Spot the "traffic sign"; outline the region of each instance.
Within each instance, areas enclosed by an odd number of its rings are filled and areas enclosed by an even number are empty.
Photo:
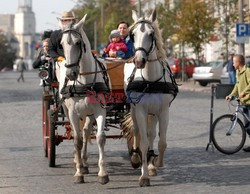
[[[248,23],[237,23],[236,26],[236,42],[240,44],[244,43],[248,43],[249,42],[250,32],[250,27]]]
[[[237,23],[236,26],[236,35],[237,37],[241,37],[250,36],[250,32],[249,25],[248,23]]]

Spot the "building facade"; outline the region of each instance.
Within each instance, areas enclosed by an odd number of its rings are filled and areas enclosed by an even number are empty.
[[[17,12],[14,14],[0,14],[0,30],[3,31],[7,38],[10,42],[12,47],[16,52],[16,56],[19,57],[23,57],[28,64],[30,66],[27,68],[32,69],[31,64],[34,58],[35,54],[35,46],[38,41],[39,43],[40,34],[36,34],[36,23],[35,14],[32,10],[32,0],[20,0],[18,1],[18,5]]]
[[[32,10],[32,0],[19,0],[18,9],[16,15],[15,13],[14,26],[14,32],[16,37],[19,42],[19,56],[24,58],[25,59],[33,59],[34,55],[34,48],[36,41],[36,24],[35,15],[33,11]]]

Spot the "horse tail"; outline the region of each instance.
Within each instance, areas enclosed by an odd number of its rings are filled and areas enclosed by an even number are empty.
[[[132,153],[133,146],[134,138],[133,140],[134,132],[134,126],[133,121],[131,115],[131,113],[129,112],[124,115],[124,118],[121,123],[122,136],[125,138],[126,138],[127,142],[128,149],[130,156]]]

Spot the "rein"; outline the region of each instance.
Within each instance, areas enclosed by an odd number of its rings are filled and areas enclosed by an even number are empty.
[[[125,65],[123,64],[129,62],[134,58],[132,57],[128,59],[123,61],[116,61],[116,62],[120,63],[112,67],[108,68],[104,70],[101,70],[93,72],[83,72],[78,74],[81,75],[89,75],[93,74],[106,72],[116,68],[122,65]]]

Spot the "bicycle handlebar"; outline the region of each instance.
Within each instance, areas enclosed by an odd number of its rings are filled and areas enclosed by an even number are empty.
[[[230,102],[234,100],[238,102],[240,102],[240,98],[237,96],[231,96],[229,99]]]

